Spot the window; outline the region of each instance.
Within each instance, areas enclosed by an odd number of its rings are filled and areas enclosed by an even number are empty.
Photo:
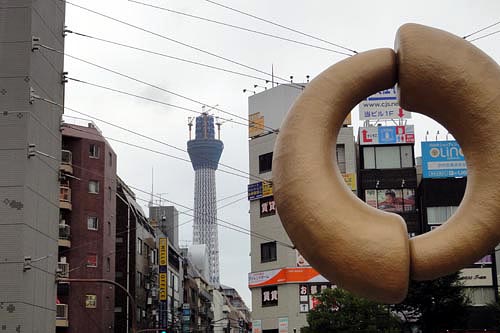
[[[458,208],[458,206],[445,206],[441,207],[428,207],[427,210],[427,220],[429,225],[440,225],[447,221],[454,213]]]
[[[89,267],[97,267],[97,254],[88,254],[87,257],[87,261],[86,266]]]
[[[89,157],[92,158],[99,158],[99,146],[96,144],[90,144],[89,147]]]
[[[370,189],[365,191],[365,202],[369,205],[375,208],[386,211],[391,212],[411,212],[415,210],[415,193],[414,189]]]
[[[137,239],[137,250],[138,254],[142,254],[143,248],[143,244],[142,239],[138,238]]]
[[[97,306],[97,296],[94,294],[87,294],[85,297],[85,307],[87,308],[91,308],[95,309]]]
[[[177,276],[173,274],[173,283],[174,291],[177,292],[179,291],[179,280]]]
[[[259,204],[260,202],[260,218],[264,217],[271,216],[276,214],[276,207],[273,195],[265,198],[260,199]]]
[[[112,190],[110,186],[108,186],[108,200],[111,201],[112,199]]]
[[[111,152],[109,152],[109,166],[111,167],[113,164],[113,156]]]
[[[88,230],[98,230],[98,218],[94,216],[88,216],[87,220]]]
[[[259,173],[263,173],[268,172],[272,170],[272,166],[273,152],[271,152],[259,156]]]
[[[261,246],[261,263],[275,261],[277,260],[277,253],[276,242],[270,242],[266,243],[262,243]]]
[[[106,271],[109,272],[111,271],[111,260],[108,256],[106,259]]]
[[[413,155],[413,149],[412,145],[399,145],[397,146],[377,146],[363,147],[363,165],[364,169],[387,169],[408,168],[414,166]]]
[[[341,173],[346,173],[346,166],[345,149],[345,145],[343,144],[337,144],[336,147],[336,158],[337,164]]]
[[[111,222],[109,221],[107,222],[108,230],[108,236],[111,236]]]
[[[137,287],[140,288],[143,286],[143,275],[139,270],[137,273]]]
[[[278,304],[278,286],[272,286],[268,287],[264,287],[261,289],[262,293],[261,297],[262,301],[262,307],[277,306]]]
[[[149,253],[150,249],[150,247],[146,244],[144,242],[144,249],[143,254],[147,257]]]
[[[88,187],[88,192],[91,193],[95,194],[99,193],[99,181],[91,180],[89,180]]]

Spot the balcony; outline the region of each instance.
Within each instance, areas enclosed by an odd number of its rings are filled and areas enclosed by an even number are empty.
[[[66,304],[56,304],[56,327],[69,327],[68,314],[68,305]]]
[[[72,159],[72,155],[71,151],[66,150],[62,150],[61,155],[61,159],[60,170],[65,173],[69,174],[73,174]]]
[[[58,262],[57,276],[61,278],[69,278],[69,265],[68,263]]]
[[[66,184],[61,184],[60,187],[60,207],[61,209],[65,209],[72,210],[71,197],[71,188],[70,190],[69,185],[68,183]]]
[[[69,248],[71,247],[70,234],[70,226],[66,224],[59,224],[59,230],[58,245],[62,247],[66,247]]]

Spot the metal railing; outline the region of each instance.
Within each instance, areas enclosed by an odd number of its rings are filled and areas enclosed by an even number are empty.
[[[64,185],[60,185],[60,201],[71,202],[71,190],[69,187],[69,186]]]
[[[66,304],[56,304],[56,319],[68,320],[68,305]]]
[[[65,240],[69,240],[70,238],[70,226],[66,224],[59,224],[59,239]]]

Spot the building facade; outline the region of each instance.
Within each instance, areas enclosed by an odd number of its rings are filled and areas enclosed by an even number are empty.
[[[296,251],[282,226],[277,213],[272,192],[272,159],[276,133],[289,109],[302,90],[298,85],[281,85],[249,97],[249,118],[251,122],[249,130],[249,168],[251,176],[248,192],[250,203],[250,227],[252,232],[264,237],[251,237],[251,271],[249,275],[249,285],[252,296],[252,325],[255,332],[277,333],[280,328],[291,332],[307,325],[306,316],[308,311],[316,306],[314,295],[323,289],[332,287],[332,283],[328,281],[312,268],[302,256]],[[347,126],[349,117],[339,133],[336,147],[332,147],[332,153],[337,159],[337,166],[332,163],[332,167],[337,167],[344,176],[347,185],[355,194],[357,190],[356,179],[356,152],[352,127]]]
[[[132,316],[131,311],[135,311],[136,324],[138,328],[153,328],[157,327],[156,307],[158,298],[157,288],[158,282],[158,265],[156,239],[156,234],[154,229],[150,224],[141,207],[136,201],[134,192],[119,178],[117,178],[116,205],[116,282],[125,287],[134,297],[137,309],[131,309],[130,301],[125,293],[119,290],[115,294],[115,333],[130,332]]]
[[[53,332],[56,322],[56,315],[63,315],[64,308],[56,306],[56,287],[55,280],[57,267],[59,207],[58,190],[59,184],[58,179],[61,141],[60,124],[62,109],[40,100],[40,97],[62,105],[64,89],[60,79],[63,68],[63,55],[41,50],[37,44],[42,43],[64,51],[63,33],[65,16],[65,4],[61,2],[5,0],[0,3],[0,105],[2,112],[0,124],[0,184],[2,191],[0,210],[0,248],[3,264],[0,270],[0,299],[9,301],[4,304],[1,316],[3,329],[9,331],[36,332]]]
[[[59,250],[58,257],[60,277],[74,279],[99,279],[115,281],[116,200],[116,155],[99,130],[91,123],[87,127],[70,124],[62,124],[62,135],[63,162],[61,166],[60,187]],[[92,282],[58,282],[57,306],[64,309],[58,317],[57,332],[79,332],[91,330],[106,332],[114,332],[115,287],[107,284]]]

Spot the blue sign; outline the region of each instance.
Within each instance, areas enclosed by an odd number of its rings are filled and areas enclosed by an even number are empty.
[[[384,127],[380,126],[382,127],[378,127],[378,138],[379,144],[393,144],[397,143],[396,134],[396,127],[392,126],[388,126]]]
[[[258,182],[258,183],[249,184],[248,187],[248,200],[251,201],[259,199],[263,197],[263,189],[262,182]]]
[[[421,142],[422,156],[422,166],[423,178],[442,178],[467,177],[467,169],[465,159],[462,150],[456,141],[437,141],[433,142]]]

